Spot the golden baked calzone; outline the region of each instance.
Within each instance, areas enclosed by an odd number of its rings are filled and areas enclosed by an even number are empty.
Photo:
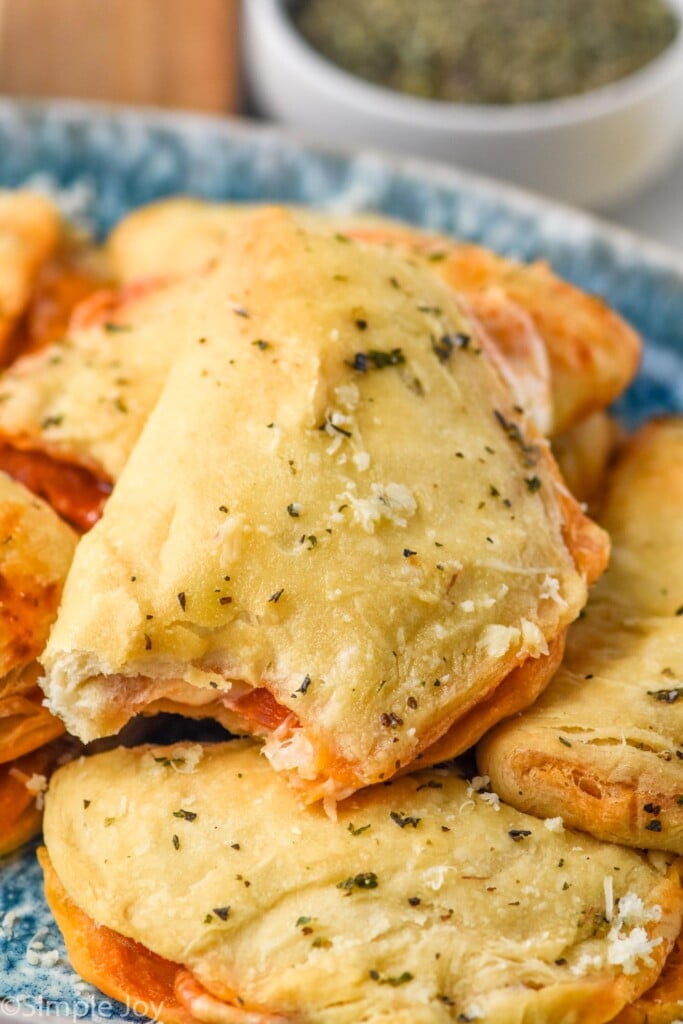
[[[582,620],[570,629],[564,665],[536,704],[521,716],[505,722],[483,739],[478,748],[479,768],[490,776],[498,794],[516,807],[545,816],[561,816],[566,821],[599,837],[638,847],[683,851],[683,418],[673,418],[646,426],[631,442],[609,481],[600,520],[613,538],[610,569],[594,589]]]
[[[606,1022],[654,982],[681,926],[683,896],[672,861],[656,867],[640,854],[566,831],[501,805],[476,779],[469,785],[449,771],[426,771],[357,794],[344,804],[335,823],[319,809],[303,809],[249,740],[221,744],[121,749],[71,763],[53,776],[45,805],[46,892],[76,971],[114,997],[145,1003],[147,1013],[169,1024],[196,1022],[242,1024],[286,1024],[287,1020],[325,1024],[438,1024],[479,1020],[492,1024],[546,1024],[551,1021]]]
[[[502,715],[530,703],[555,669],[566,629],[585,602],[586,584],[605,566],[605,535],[586,519],[560,482],[547,445],[513,409],[509,393],[444,283],[393,253],[356,245],[348,239],[307,232],[285,211],[268,210],[247,221],[219,265],[208,277],[194,335],[172,368],[162,394],[96,528],[81,541],[44,661],[50,706],[82,740],[114,732],[136,713],[169,710],[215,717],[233,729],[266,737],[266,755],[311,799],[340,796],[391,775],[438,743],[439,757],[461,751]]]
[[[46,643],[75,545],[75,536],[68,526],[60,521],[50,508],[4,474],[0,472],[0,853],[5,853],[39,830],[40,815],[34,805],[40,789],[31,786],[31,779],[46,775],[55,760],[56,750],[52,742],[63,734],[63,724],[43,707],[43,695],[37,684],[39,670],[35,659]]]

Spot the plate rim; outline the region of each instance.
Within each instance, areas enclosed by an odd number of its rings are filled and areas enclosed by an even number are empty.
[[[491,175],[471,171],[443,160],[389,151],[378,147],[347,144],[332,145],[315,139],[308,133],[274,121],[227,114],[212,114],[176,108],[164,108],[145,105],[134,106],[93,100],[12,98],[2,96],[0,100],[0,125],[13,117],[33,118],[40,117],[94,124],[99,116],[143,128],[177,129],[191,135],[209,129],[228,139],[267,141],[297,149],[302,154],[308,152],[341,159],[349,166],[362,161],[373,163],[398,176],[405,175],[436,185],[473,193],[539,219],[544,224],[557,220],[571,225],[573,231],[578,225],[586,236],[591,235],[607,242],[616,253],[635,256],[640,264],[678,275],[683,290],[683,252],[609,220],[609,212],[594,212],[510,183]]]

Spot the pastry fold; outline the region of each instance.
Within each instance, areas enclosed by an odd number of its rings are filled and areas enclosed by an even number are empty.
[[[398,248],[425,263],[469,303],[507,359],[520,370],[536,400],[548,405],[543,422],[553,436],[570,428],[609,405],[627,386],[638,367],[641,345],[637,333],[605,303],[557,277],[542,261],[525,265],[475,245],[422,231],[405,224],[367,215],[341,214],[325,216],[297,209],[297,218],[312,230],[328,223],[339,231],[372,245]],[[177,276],[202,269],[221,255],[226,243],[238,229],[244,207],[211,203],[181,197],[152,204],[127,216],[113,232],[107,248],[114,271],[123,281],[161,275]]]
[[[521,716],[503,723],[481,741],[477,754],[480,770],[489,775],[497,792],[515,807],[544,816],[558,817],[599,837],[632,846],[683,852],[683,458],[683,418],[671,418],[648,425],[633,438],[609,479],[600,518],[612,538],[611,565],[592,593],[583,619],[570,629],[564,664],[536,704]]]
[[[528,317],[546,347],[552,398],[552,412],[549,433],[555,435],[572,428],[592,414],[605,408],[627,387],[637,371],[641,352],[641,340],[632,327],[600,298],[589,294],[556,276],[549,265],[541,261],[526,265],[502,256],[480,246],[428,234],[387,222],[368,227],[361,223],[351,226],[350,233],[373,244],[384,244],[422,253],[441,277],[459,294],[486,308],[497,293]],[[520,332],[496,331],[493,323],[494,333],[503,353],[514,358]]]
[[[489,701],[484,728],[496,719],[494,693],[512,678],[512,710],[527,705],[551,675],[566,629],[585,602],[586,584],[605,566],[607,540],[565,491],[545,441],[512,408],[510,394],[445,284],[400,256],[304,230],[285,211],[269,210],[252,217],[206,284],[201,314],[97,526],[80,544],[44,661],[50,706],[82,740],[116,732],[132,715],[162,709],[215,717],[233,729],[265,737],[267,755],[311,800],[342,795],[395,773],[453,730],[450,756],[462,749],[457,725]],[[481,733],[468,730],[465,746]]]
[[[333,822],[319,809],[303,809],[249,740],[221,744],[121,749],[71,763],[53,776],[45,806],[46,890],[76,969],[109,994],[144,1001],[147,1012],[167,1023],[194,1021],[258,1024],[310,1019],[318,1024],[442,1023],[483,1018],[490,1024],[544,1024],[548,1021],[607,1022],[655,981],[680,929],[683,897],[675,865],[665,861],[656,868],[645,856],[570,832],[550,830],[540,821],[501,805],[474,780],[471,786],[448,770],[427,771],[354,795]]]
[[[35,659],[44,648],[50,627],[55,617],[63,584],[75,545],[75,535],[46,505],[4,474],[0,473],[0,853],[5,853],[39,830],[40,813],[35,804],[40,789],[31,788],[30,781],[33,777],[46,775],[62,750],[55,742],[63,733],[63,725],[43,705],[44,697],[37,683],[39,668]]]

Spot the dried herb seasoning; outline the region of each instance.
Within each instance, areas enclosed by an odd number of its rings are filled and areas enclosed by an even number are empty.
[[[185,820],[189,822],[194,822],[197,817],[197,813],[182,808],[178,810],[173,812],[173,816],[177,818]]]
[[[653,697],[658,701],[670,704],[675,703],[680,698],[683,693],[683,687],[675,687],[677,688],[663,689],[652,691],[648,690],[646,695]]]
[[[544,101],[584,93],[630,75],[656,58],[673,41],[679,30],[678,20],[669,5],[660,0],[516,0],[414,0],[410,0],[298,0],[290,6],[294,24],[309,44],[334,63],[354,75],[391,89],[424,98],[462,103],[506,105]]]
[[[405,357],[400,348],[395,348],[389,351],[384,351],[372,349],[365,352],[356,352],[353,359],[346,363],[359,373],[365,373],[372,369],[380,370],[388,367],[401,365],[405,363]],[[357,327],[360,321],[356,321]]]
[[[508,831],[508,835],[516,842],[519,842],[526,838],[532,834],[530,830],[520,829],[513,829]]]
[[[367,890],[378,888],[378,876],[373,872],[367,872],[352,876],[336,884],[336,888],[343,890],[349,894],[355,889]]]
[[[397,824],[402,830],[408,826],[416,828],[422,819],[419,817],[404,815],[396,811],[390,811],[390,819]]]

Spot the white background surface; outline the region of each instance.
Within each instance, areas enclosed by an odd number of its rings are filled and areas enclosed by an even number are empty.
[[[675,161],[665,173],[645,190],[626,203],[597,211],[599,215],[670,247],[683,251],[683,149],[681,149]]]

